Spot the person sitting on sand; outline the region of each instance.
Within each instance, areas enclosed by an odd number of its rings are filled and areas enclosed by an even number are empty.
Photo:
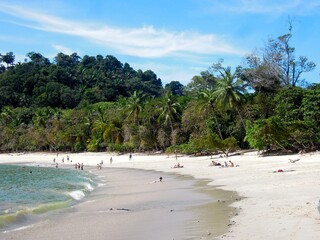
[[[221,166],[221,163],[215,162],[217,161],[213,161],[208,165],[211,166]]]
[[[228,166],[233,167],[234,167],[234,163],[231,161],[229,161],[230,165]]]
[[[182,164],[181,166],[180,163],[179,163],[175,165],[174,164],[174,168],[183,168]]]

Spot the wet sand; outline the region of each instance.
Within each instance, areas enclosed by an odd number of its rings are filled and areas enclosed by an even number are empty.
[[[25,229],[0,234],[0,239],[7,240],[30,239],[34,240],[47,239],[51,240],[58,239],[86,239],[95,240],[110,239],[114,240],[137,239],[141,240],[188,239],[213,239],[227,231],[230,217],[235,213],[229,206],[235,197],[234,193],[220,190],[208,185],[206,180],[196,180],[191,177],[151,171],[118,168],[105,168],[98,170],[93,167],[86,168],[97,174],[104,185],[98,188],[87,197],[72,207],[43,215],[41,220]],[[164,178],[162,183],[158,181],[160,176]]]

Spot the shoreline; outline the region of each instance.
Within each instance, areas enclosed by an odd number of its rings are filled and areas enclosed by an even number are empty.
[[[320,152],[311,153],[261,157],[255,152],[249,152],[238,155],[231,156],[227,159],[232,161],[240,167],[228,168],[208,167],[209,163],[213,160],[223,163],[226,159],[218,156],[201,156],[197,157],[179,156],[177,162],[174,155],[152,155],[134,154],[130,162],[128,155],[119,155],[107,153],[70,153],[70,158],[76,161],[83,161],[85,165],[96,166],[102,159],[106,168],[129,168],[160,171],[168,173],[173,173],[192,176],[196,179],[209,179],[209,184],[221,190],[234,191],[240,196],[231,206],[237,209],[237,213],[230,219],[231,223],[229,231],[216,239],[237,239],[241,240],[254,239],[268,240],[273,239],[282,239],[286,240],[301,239],[316,240],[320,235],[320,216],[317,208],[320,197],[319,190]],[[6,156],[13,156],[18,163],[33,159],[50,163],[55,153],[27,153],[21,155],[11,154]],[[178,161],[185,168],[172,168]],[[113,156],[113,163],[109,164],[109,157]],[[3,158],[0,154],[0,163]]]
[[[92,222],[88,232],[96,235],[89,238],[94,240],[104,239],[103,234],[108,228],[108,236],[112,236],[112,239],[126,239],[119,233],[110,228],[110,226],[117,225],[121,225],[119,221],[126,222],[126,226],[131,233],[133,239],[150,239],[151,234],[157,234],[158,238],[153,236],[152,239],[173,239],[172,236],[176,239],[196,239],[217,236],[227,231],[229,219],[229,215],[224,213],[234,211],[228,206],[233,199],[230,192],[216,189],[212,186],[207,186],[208,180],[201,180],[195,179],[191,176],[185,176],[174,173],[166,173],[157,171],[126,168],[113,168],[105,167],[101,170],[96,169],[91,161],[91,165],[86,165],[85,169],[99,177],[102,177],[108,186],[98,188],[75,205],[66,209],[53,212],[47,213],[45,219],[36,223],[19,227],[17,231],[11,231],[4,233],[0,233],[3,239],[42,239],[58,239],[56,232],[69,231],[73,228],[85,228],[78,215],[82,218],[88,218]],[[111,189],[116,187],[120,188],[119,184],[114,182],[114,179],[121,179],[121,185],[125,182],[123,174],[119,176],[113,176],[109,181],[110,175],[117,175],[112,172],[124,172],[130,176],[137,172],[140,179],[136,191],[138,191],[136,203],[130,206],[131,199],[124,201]],[[55,168],[49,161],[35,161],[31,162],[26,159],[25,162],[21,161],[7,162],[2,164],[26,165],[49,167]],[[158,175],[164,177],[163,183],[149,184],[155,182],[144,182],[148,179],[157,179]],[[65,237],[72,239],[77,238],[79,233],[73,233],[71,230],[70,234],[65,233]],[[121,215],[126,213],[135,214],[135,218],[128,216],[121,219]],[[151,193],[152,197],[146,197],[146,188],[152,188]],[[108,198],[110,194],[115,198],[116,204],[112,204]],[[160,186],[165,194],[155,192]],[[109,220],[107,215],[111,215],[119,220]],[[72,169],[71,163],[65,165],[62,167]],[[104,200],[94,197],[103,194]],[[99,222],[107,222],[102,229]],[[145,230],[145,227],[153,229],[152,233]],[[54,225],[55,221],[59,222],[63,227]],[[103,212],[104,216],[95,213],[98,212]],[[117,206],[119,200],[123,205]],[[152,201],[151,207],[146,207]],[[149,223],[139,224],[139,221]],[[86,234],[80,230],[77,232],[82,232],[82,236]],[[119,195],[126,195],[123,191]],[[98,210],[94,205],[99,206]],[[58,214],[65,211],[67,213]],[[214,214],[219,214],[217,218]],[[128,196],[132,197],[131,192]],[[92,215],[96,214],[94,219]],[[73,221],[72,225],[69,221]],[[27,158],[32,157],[32,154]],[[156,199],[150,200],[155,197]]]

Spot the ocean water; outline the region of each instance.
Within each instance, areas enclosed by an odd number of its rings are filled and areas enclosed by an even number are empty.
[[[0,230],[11,229],[22,225],[34,220],[42,215],[51,211],[65,208],[71,206],[91,192],[97,185],[93,175],[85,171],[81,171],[73,169],[66,169],[50,167],[29,166],[15,165],[0,165]]]

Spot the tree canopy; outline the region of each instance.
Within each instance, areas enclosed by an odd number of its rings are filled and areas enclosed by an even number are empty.
[[[41,150],[68,151],[162,151],[173,152],[177,151],[190,154],[220,152],[226,154],[238,148],[253,148],[261,150],[271,145],[275,151],[309,151],[320,149],[320,84],[303,85],[303,73],[314,70],[315,64],[304,57],[295,57],[295,49],[290,43],[292,34],[290,29],[289,33],[268,41],[261,53],[247,56],[247,64],[233,69],[219,61],[198,75],[193,77],[187,87],[174,80],[162,87],[162,82],[152,70],[135,70],[127,63],[122,63],[112,55],[85,56],[81,57],[76,53],[69,55],[60,53],[51,61],[40,53],[32,52],[27,53],[27,59],[22,63],[15,63],[15,57],[13,53],[0,54],[0,151],[37,151]]]

